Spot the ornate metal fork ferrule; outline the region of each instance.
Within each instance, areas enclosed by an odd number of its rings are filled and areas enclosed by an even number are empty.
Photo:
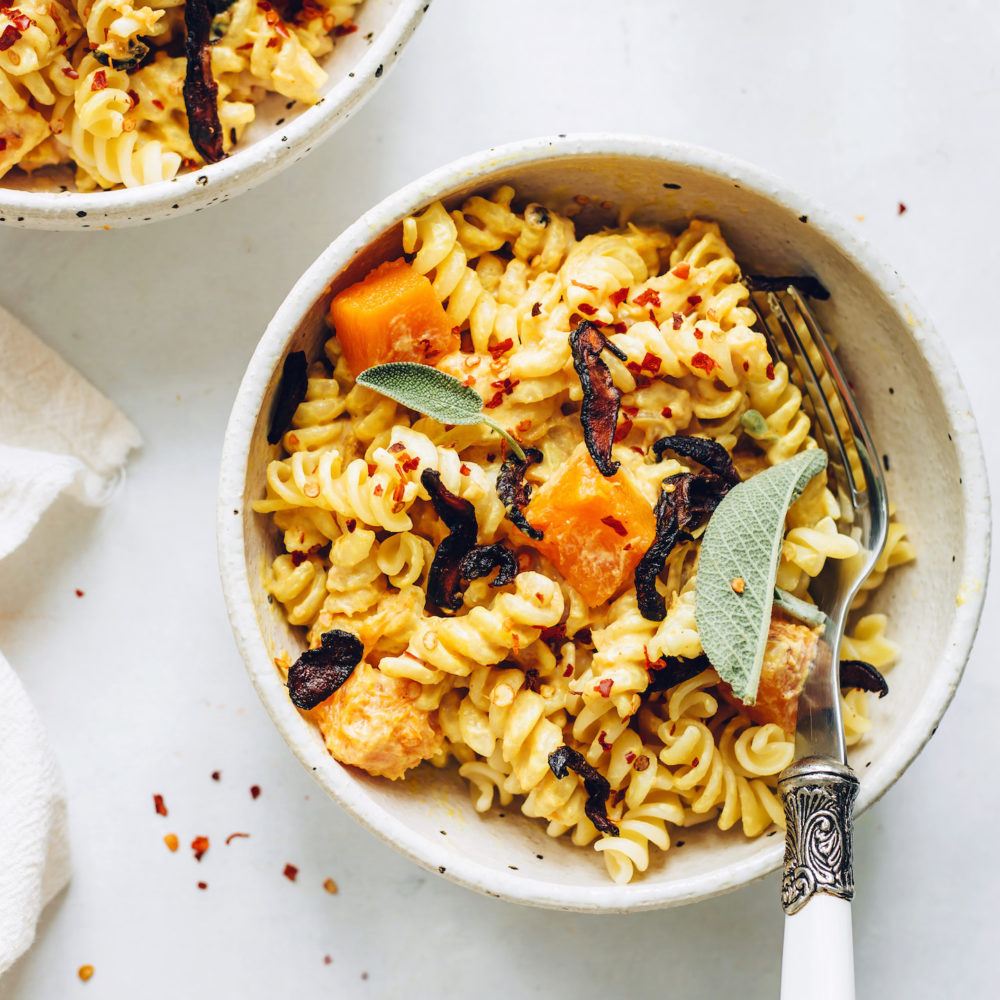
[[[815,893],[823,892],[849,900],[853,899],[854,887],[852,849],[854,804],[860,783],[850,767],[829,758],[814,758],[801,759],[783,772],[779,781],[778,790],[783,802],[787,828],[781,892],[782,904],[786,913],[793,914],[803,907]]]

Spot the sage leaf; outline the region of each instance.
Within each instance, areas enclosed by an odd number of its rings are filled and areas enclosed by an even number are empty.
[[[824,626],[827,620],[827,615],[815,605],[796,597],[780,588],[776,587],[774,593],[774,605],[805,624],[815,627]]]
[[[704,652],[720,676],[744,703],[755,704],[766,643],[786,513],[809,481],[827,466],[827,454],[819,449],[810,449],[766,470],[730,489],[712,516],[703,537],[699,556],[695,598],[695,621]]]
[[[391,362],[369,368],[359,374],[356,382],[444,424],[461,425],[487,424],[506,440],[520,460],[525,461],[524,453],[518,442],[503,428],[483,413],[484,400],[475,390],[454,377],[433,367],[413,362]]]

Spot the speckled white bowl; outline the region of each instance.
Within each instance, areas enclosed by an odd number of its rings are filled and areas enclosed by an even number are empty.
[[[273,93],[256,108],[256,118],[230,157],[195,171],[186,171],[169,180],[138,187],[81,193],[74,190],[72,167],[50,168],[27,175],[9,174],[0,181],[0,223],[22,228],[61,230],[122,228],[195,212],[237,196],[302,158],[350,117],[367,100],[392,66],[430,5],[430,0],[368,0],[358,9],[358,31],[342,37],[320,63],[328,77],[320,89],[321,100],[310,108]]]
[[[283,358],[293,349],[317,358],[328,333],[322,319],[332,294],[399,249],[401,219],[438,197],[454,205],[470,194],[510,182],[524,199],[564,201],[577,194],[628,209],[633,219],[679,226],[694,215],[718,220],[739,259],[751,272],[817,274],[833,294],[816,312],[840,340],[841,355],[881,450],[890,458],[890,493],[919,553],[919,561],[894,573],[872,605],[891,614],[893,636],[903,643],[903,660],[890,672],[891,695],[873,705],[876,726],[851,755],[862,781],[859,810],[871,805],[897,779],[934,731],[962,674],[980,615],[988,567],[990,516],[984,461],[972,413],[952,362],[898,276],[821,208],[752,167],[715,152],[653,139],[598,135],[527,141],[477,154],[437,170],[386,199],[337,238],[294,287],[265,332],[245,374],[227,430],[221,470],[218,530],[222,581],[237,642],[259,695],[291,749],[330,795],[365,826],[420,864],[471,888],[508,900],[582,911],[626,911],[680,904],[730,890],[777,868],[783,855],[780,835],[747,840],[736,830],[723,834],[709,824],[681,833],[684,846],[654,854],[649,872],[627,886],[612,885],[596,852],[547,838],[542,825],[521,817],[515,806],[478,816],[456,775],[427,768],[404,782],[388,782],[340,765],[327,754],[318,733],[293,707],[271,658],[284,651],[295,657],[304,644],[262,587],[262,567],[280,548],[270,518],[251,513],[250,502],[262,494],[265,464],[276,454],[264,439]],[[927,489],[929,469],[936,487]]]

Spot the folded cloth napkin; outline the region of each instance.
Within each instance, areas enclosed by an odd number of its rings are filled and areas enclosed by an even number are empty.
[[[0,559],[23,542],[46,509],[62,491],[91,506],[105,504],[123,479],[123,465],[129,451],[142,442],[137,430],[117,408],[18,321],[0,307]],[[0,654],[0,976],[32,942],[41,909],[69,880],[70,865],[65,796],[59,772],[39,719],[11,667]]]

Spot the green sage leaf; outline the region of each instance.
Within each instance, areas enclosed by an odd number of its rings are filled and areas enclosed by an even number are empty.
[[[806,624],[814,627],[824,626],[827,620],[827,615],[815,605],[796,597],[780,588],[776,587],[774,593],[774,605],[778,607],[793,617]]]
[[[482,412],[484,401],[477,392],[454,377],[430,366],[412,362],[390,362],[367,369],[358,375],[356,382],[444,424],[463,425],[485,423],[505,439],[520,460],[526,459],[521,446],[506,430]]]
[[[748,704],[755,703],[765,649],[786,512],[809,481],[826,467],[827,453],[813,448],[755,475],[731,489],[710,519],[701,543],[696,584],[695,619],[704,652],[722,679],[730,684],[736,696]]]

